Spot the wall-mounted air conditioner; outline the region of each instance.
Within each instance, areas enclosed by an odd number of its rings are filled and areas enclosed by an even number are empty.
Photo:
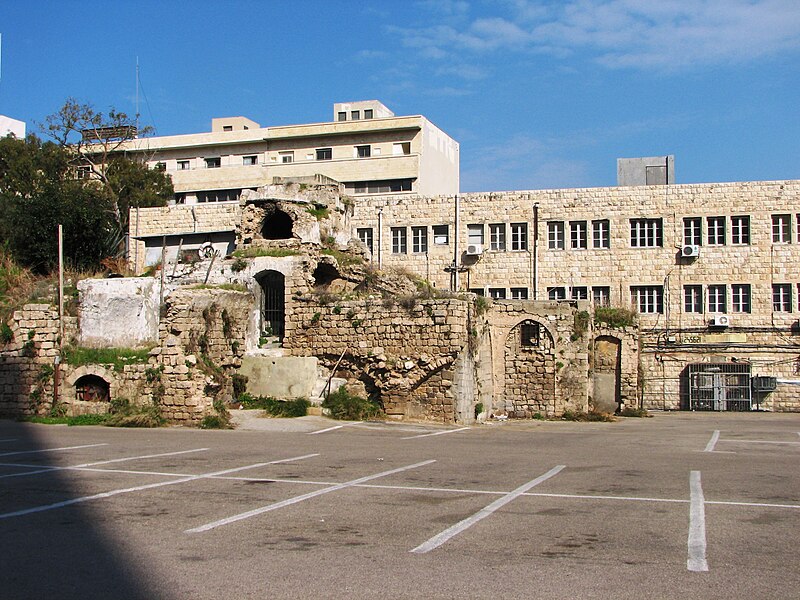
[[[681,256],[685,258],[691,258],[698,257],[700,252],[700,245],[684,245],[681,250]]]
[[[469,244],[467,247],[466,254],[469,256],[479,256],[483,253],[482,244]]]
[[[730,317],[727,315],[716,315],[713,319],[711,324],[715,327],[726,327],[730,326]]]

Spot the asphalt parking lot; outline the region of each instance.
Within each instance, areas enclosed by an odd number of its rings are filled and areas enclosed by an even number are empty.
[[[800,415],[670,413],[612,423],[531,422],[456,428],[386,423],[339,424],[316,417],[278,422],[259,431],[141,430],[33,425],[0,420],[0,589],[4,598],[640,598],[797,598],[800,587]]]

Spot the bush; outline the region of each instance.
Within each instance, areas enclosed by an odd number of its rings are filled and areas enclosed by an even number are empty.
[[[354,420],[358,421],[373,418],[381,413],[381,407],[375,402],[356,396],[350,395],[344,387],[340,387],[339,389],[328,395],[322,403],[322,407],[328,410],[332,418],[343,420]]]
[[[229,420],[218,414],[209,414],[203,418],[200,424],[200,429],[229,429],[230,425]]]
[[[651,417],[646,409],[640,408],[629,407],[625,407],[619,414],[624,417],[633,417],[642,418]]]
[[[607,307],[597,307],[595,310],[594,320],[597,325],[605,325],[612,328],[625,328],[633,325],[635,321],[636,313],[631,310],[623,308]]]
[[[263,409],[267,416],[283,418],[293,418],[307,415],[308,408],[311,402],[304,398],[298,398],[286,401],[270,397],[261,396],[255,397],[245,392],[239,397],[239,401],[245,409]]]

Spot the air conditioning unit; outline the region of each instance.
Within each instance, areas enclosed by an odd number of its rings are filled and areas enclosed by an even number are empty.
[[[700,252],[700,245],[684,245],[681,250],[681,256],[685,258],[698,257]]]
[[[483,253],[482,244],[469,244],[467,247],[466,254],[469,256],[479,256]]]
[[[730,317],[727,315],[716,315],[713,319],[711,324],[715,327],[726,327],[730,326]]]

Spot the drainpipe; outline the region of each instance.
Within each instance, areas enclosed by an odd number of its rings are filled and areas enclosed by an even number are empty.
[[[459,267],[459,223],[460,203],[458,195],[455,195],[454,200],[455,215],[454,216],[454,230],[452,235],[454,243],[453,267],[452,284],[452,292],[457,292],[460,286],[458,269]]]
[[[533,217],[534,221],[533,226],[533,279],[532,283],[533,299],[538,301],[538,250],[539,228],[539,206],[538,202],[533,204]]]
[[[382,217],[383,209],[382,207],[378,209],[378,241],[377,245],[378,267],[379,271],[382,267],[382,226],[383,221]]]

